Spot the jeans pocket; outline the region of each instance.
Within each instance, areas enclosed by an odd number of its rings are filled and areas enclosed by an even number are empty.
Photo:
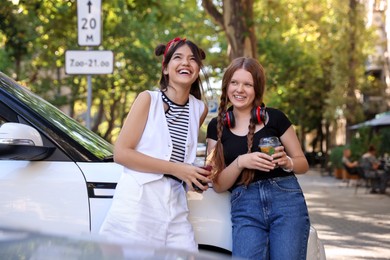
[[[242,196],[245,191],[244,185],[240,186],[239,186],[234,189],[231,194],[231,204],[233,204],[237,202]]]
[[[281,177],[272,179],[272,181],[271,181],[273,185],[282,191],[291,192],[298,192],[302,193],[302,190],[295,176],[290,176],[286,177]]]

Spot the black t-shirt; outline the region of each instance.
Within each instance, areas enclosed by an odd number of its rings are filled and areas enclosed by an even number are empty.
[[[268,121],[265,126],[254,134],[253,141],[252,152],[259,151],[258,145],[260,138],[271,136],[275,136],[279,137],[283,135],[286,130],[291,126],[291,122],[284,113],[277,109],[267,107]],[[230,165],[239,155],[247,153],[247,136],[238,136],[231,132],[229,128],[224,126],[221,140],[224,150],[225,165]],[[286,172],[281,168],[279,167],[269,172],[255,170],[255,176],[253,181],[278,177],[293,175],[293,172]],[[207,138],[217,140],[217,118],[215,117],[209,122],[207,130]]]

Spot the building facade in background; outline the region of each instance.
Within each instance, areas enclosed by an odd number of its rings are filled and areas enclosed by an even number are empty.
[[[389,53],[390,45],[389,37],[390,21],[390,13],[388,0],[365,0],[365,2],[367,13],[367,27],[374,29],[378,37],[375,43],[375,50],[374,54],[370,55],[366,65],[366,72],[373,82],[372,87],[362,93],[364,111],[366,115],[367,119],[373,118],[376,114],[384,112],[389,110],[390,104],[390,57]]]

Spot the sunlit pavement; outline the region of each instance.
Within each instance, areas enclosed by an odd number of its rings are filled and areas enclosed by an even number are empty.
[[[352,180],[349,186],[343,181],[327,175],[321,176],[320,171],[316,169],[312,169],[306,174],[297,176],[304,192],[308,207],[312,225],[317,229],[318,235],[324,244],[326,255],[328,260],[361,259],[390,259],[390,186],[385,194],[370,194],[364,187],[360,187],[355,195],[355,186]]]

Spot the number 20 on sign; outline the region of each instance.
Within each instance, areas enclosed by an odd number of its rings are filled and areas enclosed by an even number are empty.
[[[81,46],[99,46],[101,43],[101,33],[102,29],[101,22],[101,0],[77,0],[77,5],[78,27],[78,44]]]

